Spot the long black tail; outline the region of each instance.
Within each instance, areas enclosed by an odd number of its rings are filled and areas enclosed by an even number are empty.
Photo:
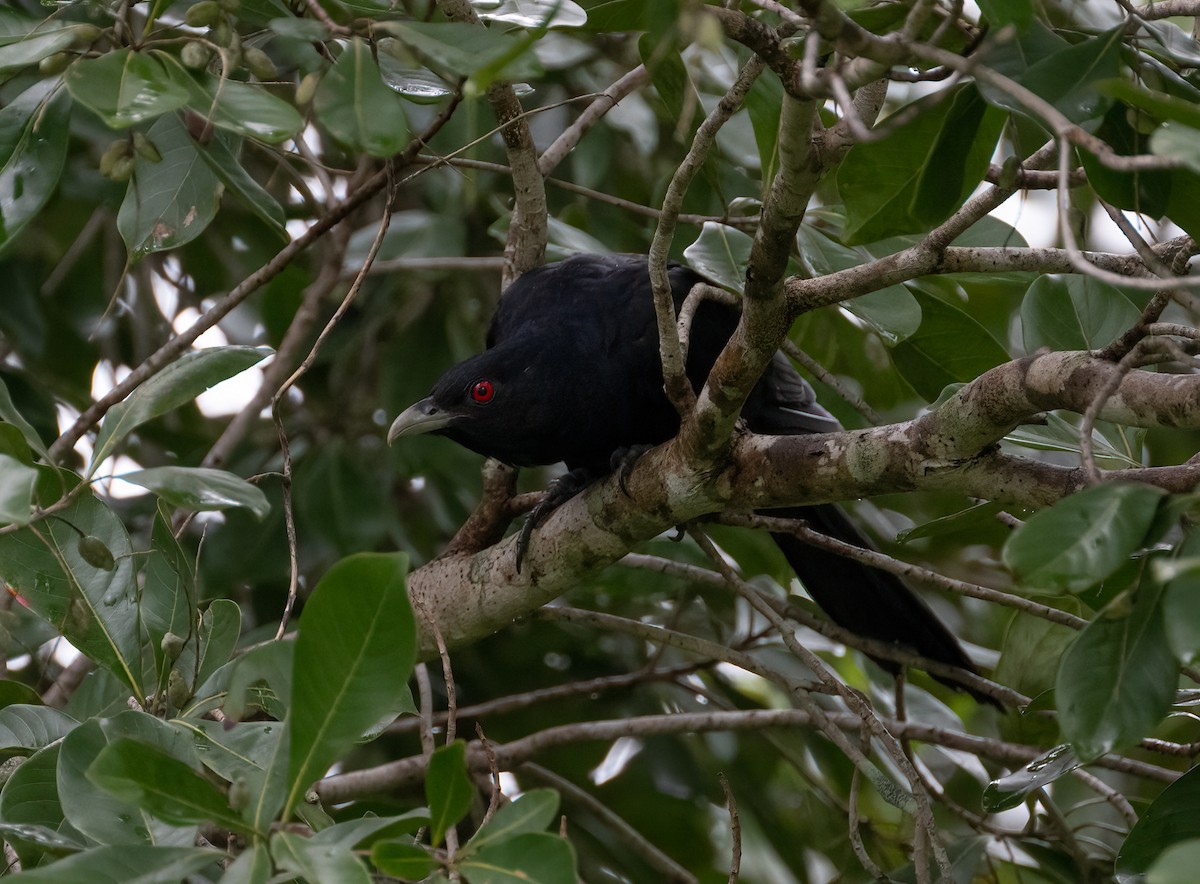
[[[836,624],[860,636],[905,647],[929,659],[955,666],[973,673],[977,671],[956,638],[919,596],[896,576],[808,544],[789,534],[773,533],[773,538],[811,596]],[[815,530],[851,544],[867,548],[872,547],[842,510],[832,505],[766,510],[764,515],[804,520]],[[934,676],[945,684],[967,692],[979,701],[1003,708],[994,698],[977,692],[951,679]],[[900,667],[894,662],[876,659],[877,663],[890,672],[897,673]]]

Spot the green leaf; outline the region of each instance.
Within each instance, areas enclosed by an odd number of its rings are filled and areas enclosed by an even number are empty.
[[[979,0],[978,5],[987,20],[992,26],[997,28],[1011,24],[1019,28],[1027,26],[1033,19],[1033,5],[1032,0]]]
[[[1068,744],[1053,748],[1019,770],[989,783],[983,794],[983,808],[988,813],[996,813],[1018,806],[1030,793],[1049,785],[1059,778],[1079,767],[1082,763]]]
[[[759,156],[762,181],[770,181],[774,177],[780,118],[784,93],[782,85],[777,77],[767,76],[758,78],[745,98],[744,102],[752,127]]]
[[[1044,346],[1054,350],[1101,349],[1138,321],[1141,311],[1117,288],[1086,276],[1069,276],[1043,275],[1038,277],[1030,287],[1021,303],[1021,317],[1024,346],[1028,353],[1034,353]]]
[[[65,817],[77,829],[99,843],[110,845],[156,844],[160,846],[188,846],[194,842],[195,828],[190,826],[176,828],[153,818],[147,809],[119,798],[94,783],[87,775],[88,770],[99,755],[113,742],[134,740],[140,746],[153,746],[198,771],[197,754],[187,733],[143,712],[126,710],[110,718],[92,718],[76,728],[64,739],[57,772],[59,794],[71,796],[64,808]]]
[[[994,679],[1030,697],[1038,697],[1053,689],[1062,655],[1078,634],[1077,630],[1036,617],[1018,615],[1013,617],[1005,635],[1000,659],[994,670]],[[1083,605],[1073,595],[1056,599],[1056,606],[1080,617],[1083,613]]]
[[[119,477],[125,481],[147,488],[171,505],[194,511],[220,510],[236,507],[247,508],[260,520],[270,512],[270,505],[265,495],[258,487],[235,475],[225,471],[194,467],[157,467],[123,474]]]
[[[1117,76],[1120,69],[1123,27],[1119,26],[1097,36],[1069,46],[1045,57],[1033,64],[1018,79],[1019,83],[1051,104],[1072,122],[1078,124],[1103,116],[1112,102],[1096,88],[1098,83]],[[1019,100],[993,90],[986,93],[989,100],[1007,109],[1037,116],[1022,105]]]
[[[1167,713],[1174,696],[1178,665],[1166,639],[1161,603],[1162,589],[1158,582],[1144,577],[1131,599],[1123,594],[1105,608],[1080,634],[1064,655],[1055,685],[1062,732],[1085,762],[1113,750],[1128,747],[1149,733]]]
[[[270,840],[271,853],[278,868],[311,882],[337,882],[341,884],[371,884],[372,879],[365,865],[350,849],[315,843],[311,840],[290,832],[280,831],[273,834]]]
[[[32,450],[46,457],[47,453],[44,443],[34,427],[26,420],[16,408],[6,385],[0,379],[0,419],[16,427]]]
[[[200,617],[199,628],[185,645],[175,665],[189,687],[195,690],[204,684],[207,679],[221,667],[229,662],[240,636],[242,618],[239,606],[231,600],[218,598],[213,600]]]
[[[200,154],[213,173],[228,190],[234,194],[261,219],[282,237],[286,235],[284,210],[271,194],[249,175],[239,158],[241,139],[224,132],[217,132],[207,144],[199,147]]]
[[[735,292],[742,292],[746,268],[749,259],[752,239],[749,235],[735,228],[715,222],[706,221],[698,238],[683,251],[688,264],[698,273],[721,286]]]
[[[65,77],[66,84],[75,100],[95,111],[112,128],[124,128],[183,107],[188,99],[188,91],[174,80],[156,56],[123,48],[106,52],[98,57],[75,62],[67,71]]]
[[[88,492],[77,493],[70,504],[36,526],[0,536],[0,577],[15,589],[26,606],[57,629],[83,653],[118,676],[139,697],[143,696],[140,683],[142,646],[133,582],[132,549],[125,527],[109,508]],[[65,476],[43,467],[37,490],[38,505],[48,506],[63,496]],[[81,543],[85,537],[108,553],[111,567],[102,567]]]
[[[1161,489],[1147,485],[1128,483],[1105,483],[1078,492],[1033,515],[1010,538],[1003,550],[1004,561],[1024,587],[1037,590],[1081,592],[1095,585],[1114,572],[1143,545],[1165,495]]]
[[[383,82],[391,89],[409,101],[418,104],[434,104],[453,95],[455,90],[437,75],[424,68],[416,68],[406,65],[389,54],[380,52],[378,58]]]
[[[159,668],[160,685],[165,685],[166,672],[170,670],[170,661],[165,659],[162,644],[168,632],[182,638],[190,638],[195,617],[197,588],[191,563],[171,528],[169,514],[161,504],[157,509],[151,530],[151,544],[143,571],[140,610],[143,624],[149,636],[149,643]]]
[[[231,346],[189,351],[133,391],[127,398],[110,409],[100,427],[89,473],[112,454],[122,439],[138,426],[194,399],[208,388],[256,364],[271,353],[269,349],[238,346]]]
[[[406,842],[400,841],[381,841],[374,844],[371,850],[371,862],[380,874],[411,881],[425,880],[440,864],[427,848],[410,840]]]
[[[0,708],[15,705],[42,705],[42,701],[36,690],[24,683],[6,679],[0,679]]]
[[[896,539],[900,543],[907,543],[915,540],[932,537],[943,538],[963,534],[974,535],[985,526],[989,527],[995,523],[996,514],[1005,509],[1004,505],[997,501],[990,501],[969,507],[946,516],[934,519],[898,533]]]
[[[476,850],[518,835],[534,832],[541,832],[555,820],[559,806],[559,794],[551,789],[536,789],[523,794],[511,802],[500,807],[491,819],[469,840],[466,850]]]
[[[5,454],[0,454],[0,524],[12,524],[23,525],[28,524],[31,515],[34,490],[38,477],[38,471]]]
[[[56,190],[67,155],[71,101],[55,80],[40,81],[7,103],[0,111],[0,250],[4,249],[41,210]]]
[[[22,881],[50,884],[161,884],[168,881],[179,881],[210,867],[215,872],[218,864],[227,855],[222,851],[185,847],[161,847],[126,845],[118,847],[104,847],[92,848],[40,868],[22,871]]]
[[[1149,884],[1192,884],[1195,880],[1196,870],[1200,863],[1200,838],[1173,845],[1165,851],[1154,863],[1146,874],[1145,881]]]
[[[187,106],[215,126],[248,137],[271,143],[278,143],[296,134],[304,125],[303,118],[293,105],[273,95],[261,86],[206,74],[195,75],[183,68],[173,56],[158,54],[164,65],[179,86],[188,92]]]
[[[395,37],[413,51],[439,75],[449,75],[446,79],[467,78],[484,69],[490,69],[511,79],[519,79],[534,76],[541,71],[531,53],[521,54],[522,43],[501,29],[455,22],[380,21],[375,23],[376,30]]]
[[[944,387],[952,383],[969,381],[1008,359],[1007,352],[984,327],[964,311],[920,290],[912,290],[913,295],[921,310],[921,323],[916,332],[897,344],[891,351],[893,362],[907,381],[922,396],[931,402],[936,400]]]
[[[117,228],[126,244],[131,260],[136,260],[148,254],[175,248],[191,241],[201,234],[216,215],[220,196],[219,181],[204,160],[199,149],[178,115],[162,116],[149,129],[147,136],[162,156],[155,162],[137,153],[135,170],[117,216]]]
[[[416,834],[421,828],[429,826],[430,819],[428,811],[422,807],[403,814],[385,817],[366,816],[339,822],[313,835],[310,840],[315,844],[336,845],[350,849],[363,849],[378,841],[401,835]]]
[[[838,170],[837,187],[846,208],[846,224],[842,237],[847,244],[865,243],[899,234],[925,231],[945,219],[975,187],[985,174],[1003,123],[1003,115],[985,107],[974,85],[960,87],[952,98],[942,95],[920,100],[916,117],[891,130],[884,139],[854,145]]]
[[[318,583],[302,612],[297,638],[290,710],[290,760],[284,818],[288,818],[310,784],[356,743],[378,719],[382,709],[395,707],[406,699],[406,683],[416,657],[415,625],[405,589],[408,562],[406,554],[357,554],[335,564]]]
[[[214,823],[223,828],[246,834],[250,831],[236,813],[231,810],[225,796],[210,782],[187,765],[153,746],[128,739],[121,739],[107,744],[87,770],[87,778],[122,801],[138,806],[164,821],[178,825]]]
[[[926,227],[933,227],[949,217],[983,178],[1003,126],[1004,116],[988,106],[977,89],[967,88],[954,96],[944,121],[929,149],[926,161],[920,171],[909,209],[912,217]]]
[[[587,24],[587,12],[580,6],[571,0],[500,0],[499,3],[480,4],[477,13],[480,19],[486,21],[498,21],[526,28],[557,28],[580,27]]]
[[[61,739],[73,730],[79,724],[73,718],[54,708],[39,705],[13,704],[0,709],[0,756],[7,758],[16,755],[26,755],[43,748]]]
[[[346,47],[331,70],[322,79],[314,99],[314,110],[318,120],[341,142],[347,146],[381,158],[391,156],[403,150],[407,144],[409,136],[402,99],[384,84],[379,68],[372,55],[369,44],[355,38]]]
[[[41,60],[71,47],[84,31],[84,25],[70,25],[31,33],[19,40],[0,46],[0,74],[18,70],[36,64]]]
[[[425,792],[431,818],[431,841],[434,846],[440,845],[446,831],[463,818],[469,809],[474,791],[466,767],[466,745],[457,739],[454,743],[437,748],[430,758],[425,783]]]
[[[574,850],[568,841],[550,833],[526,833],[489,845],[472,854],[458,866],[468,884],[576,884],[576,862]]]
[[[33,754],[11,773],[0,794],[0,818],[7,824],[40,828],[55,835],[61,842],[54,851],[61,852],[69,846],[79,850],[85,846],[85,840],[66,822],[56,782],[56,770],[61,744],[54,743]],[[23,863],[34,866],[46,850],[36,840],[31,843],[19,838],[14,842]]]
[[[1119,850],[1116,861],[1116,871],[1120,879],[1133,880],[1127,876],[1143,875],[1167,849],[1178,844],[1200,838],[1200,767],[1194,767],[1164,789],[1142,814],[1129,833]]]
[[[841,303],[840,307],[866,322],[891,346],[917,332],[922,318],[921,308],[907,287],[900,285],[893,285]],[[823,232],[808,224],[802,224],[797,232],[797,245],[801,259],[811,275],[815,277],[859,266],[871,257],[865,248],[853,248],[842,245]]]
[[[273,865],[267,843],[255,842],[246,849],[229,865],[219,880],[221,884],[269,884],[273,871]]]
[[[1200,531],[1190,530],[1176,549],[1176,557],[1171,563],[1173,573],[1165,587],[1163,602],[1163,613],[1168,642],[1175,656],[1184,663],[1191,663],[1200,653]]]
[[[1046,417],[1044,425],[1032,424],[1021,426],[1006,436],[1005,441],[1024,447],[1038,450],[1070,452],[1077,455],[1081,452],[1079,427],[1059,413],[1051,412]],[[1101,431],[1107,426],[1117,430],[1117,426],[1098,421],[1092,432],[1093,452],[1100,463],[1110,462],[1119,467],[1142,467],[1142,462],[1136,455],[1136,451],[1118,447]]]
[[[1181,160],[1193,171],[1200,171],[1200,150],[1197,146],[1198,129],[1168,120],[1155,131],[1150,140],[1151,152],[1159,156]]]

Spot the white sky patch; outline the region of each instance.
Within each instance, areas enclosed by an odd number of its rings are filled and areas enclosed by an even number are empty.
[[[596,786],[600,786],[618,776],[641,750],[643,745],[641,740],[630,737],[620,737],[614,742],[606,756],[599,766],[590,772],[589,777]]]
[[[498,776],[500,787],[503,794],[511,799],[517,797],[523,793],[517,779],[512,773],[505,771],[501,771]]]
[[[1025,239],[1032,248],[1054,247],[1058,240],[1058,231],[1056,205],[1056,198],[1053,191],[1034,190],[1023,194],[1016,194],[991,213],[991,215],[1013,226]]]

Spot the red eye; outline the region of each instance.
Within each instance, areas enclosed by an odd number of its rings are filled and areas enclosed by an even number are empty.
[[[480,403],[486,403],[491,401],[495,394],[495,388],[491,381],[484,379],[476,381],[472,386],[470,393],[473,400]]]

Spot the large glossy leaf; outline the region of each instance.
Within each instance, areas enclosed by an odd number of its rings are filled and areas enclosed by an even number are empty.
[[[1062,276],[1042,275],[1031,286],[1021,304],[1021,317],[1024,346],[1029,354],[1043,347],[1058,350],[1098,349],[1105,346],[1138,321],[1141,311],[1118,289],[1087,276]]]
[[[199,770],[196,754],[187,733],[145,713],[126,710],[109,719],[93,718],[73,730],[63,742],[57,773],[59,794],[71,796],[64,806],[65,817],[77,829],[100,844],[115,845],[155,844],[161,846],[186,846],[193,843],[195,827],[175,827],[154,819],[146,808],[120,798],[95,784],[87,775],[87,771],[101,753],[113,742],[136,740],[138,745],[152,747],[170,755],[195,770]]]
[[[488,845],[473,853],[460,864],[459,868],[469,884],[576,884],[575,851],[567,840],[548,833],[526,833]]]
[[[684,250],[684,256],[691,267],[706,278],[734,292],[741,292],[744,284],[746,266],[749,260],[752,238],[744,232],[732,227],[714,222],[705,222],[699,237]]]
[[[209,867],[215,872],[219,862],[225,858],[225,852],[191,847],[159,847],[129,845],[118,847],[105,847],[93,848],[44,867],[21,872],[23,881],[50,884],[160,884],[167,881],[180,881]]]
[[[409,839],[408,841],[380,841],[371,848],[371,862],[380,873],[405,880],[417,881],[426,879],[439,864],[428,848]]]
[[[430,758],[425,781],[425,792],[431,818],[431,841],[434,846],[440,846],[447,830],[455,825],[469,810],[474,791],[466,767],[466,746],[461,740],[436,749]]]
[[[1190,530],[1178,547],[1177,558],[1171,561],[1163,599],[1163,611],[1168,641],[1177,659],[1185,663],[1192,663],[1200,654],[1200,531]]]
[[[501,29],[451,22],[385,21],[376,23],[376,29],[397,38],[438,73],[468,77],[485,68],[500,68],[507,77],[517,79],[536,75],[539,69],[531,53],[522,53],[520,43]]]
[[[1019,770],[989,783],[983,794],[983,808],[989,813],[996,813],[1018,806],[1028,794],[1049,785],[1059,778],[1079,767],[1082,763],[1070,746],[1065,744],[1053,748]]]
[[[229,599],[214,599],[203,612],[199,619],[198,627],[191,641],[186,643],[176,665],[186,684],[194,690],[201,686],[221,667],[228,663],[240,636],[242,618],[239,606]]]
[[[559,794],[552,789],[536,789],[524,793],[513,801],[500,807],[486,825],[480,828],[467,844],[466,849],[473,850],[523,834],[543,831],[555,820],[559,806]]]
[[[288,816],[311,783],[376,723],[383,709],[399,708],[407,698],[406,682],[415,660],[415,625],[405,589],[407,558],[404,554],[359,554],[340,561],[325,574],[304,607],[299,625],[289,718],[290,730],[289,790],[284,813]]]
[[[111,128],[123,128],[161,115],[182,107],[188,101],[188,91],[175,81],[156,56],[123,48],[103,53],[95,58],[78,61],[68,69],[65,79],[72,96],[79,102],[96,112]]]
[[[18,70],[38,63],[43,59],[70,47],[84,31],[84,25],[71,25],[32,33],[22,39],[10,42],[0,47],[0,74]]]
[[[972,380],[984,372],[1008,359],[1008,353],[983,327],[966,312],[922,291],[914,290],[913,295],[921,309],[921,323],[916,332],[897,344],[891,351],[893,362],[912,387],[928,401],[935,401],[947,385]]]
[[[921,232],[944,220],[984,176],[1004,119],[997,112],[986,108],[974,86],[966,86],[952,98],[924,99],[915,118],[897,127],[878,141],[861,143],[852,148],[838,170],[837,187],[846,208],[845,242],[861,244],[897,234]]]
[[[92,471],[112,453],[122,439],[138,426],[192,400],[210,387],[257,363],[271,353],[263,348],[232,346],[202,349],[186,353],[136,389],[123,401],[110,409],[101,425],[94,449],[91,467]]]
[[[372,878],[363,862],[348,848],[316,844],[300,835],[281,831],[272,835],[270,844],[271,852],[277,867],[309,881],[345,882],[345,884],[371,884]]]
[[[550,28],[579,27],[587,24],[587,12],[580,6],[571,0],[501,0],[497,3],[493,1],[479,4],[478,13],[479,18],[486,21],[497,21],[528,28]]]
[[[143,571],[140,609],[143,625],[149,636],[149,644],[159,666],[159,691],[166,688],[166,675],[173,661],[165,659],[163,642],[169,632],[179,639],[188,639],[194,627],[197,589],[192,564],[170,527],[170,514],[160,505],[156,512],[151,531],[151,544]]]
[[[10,534],[0,535],[0,578],[13,586],[26,606],[61,631],[75,646],[123,680],[137,696],[141,696],[141,640],[133,582],[132,549],[125,527],[108,507],[86,491],[76,494],[70,504],[36,525]],[[59,474],[44,467],[37,492],[40,505],[48,506],[64,493]]]
[[[340,142],[374,156],[385,157],[398,153],[406,146],[409,137],[403,102],[398,95],[383,83],[381,73],[367,43],[356,39],[349,43],[333,67],[323,78],[315,96],[314,109],[318,119]]]
[[[6,757],[31,754],[63,738],[77,726],[78,722],[66,714],[54,708],[37,705],[13,704],[0,709],[0,755]]]
[[[33,754],[11,773],[0,794],[0,833],[16,851],[23,864],[33,868],[46,854],[55,855],[71,852],[86,847],[86,839],[65,820],[55,772],[61,745],[54,743]]]
[[[235,475],[225,471],[194,467],[156,467],[120,475],[123,480],[151,490],[163,500],[171,505],[194,511],[220,510],[237,507],[246,508],[261,520],[270,512],[270,505],[265,495],[258,487]]]
[[[217,787],[184,763],[151,745],[129,739],[118,739],[104,747],[89,767],[86,775],[91,781],[122,801],[134,805],[167,822],[179,825],[213,823],[222,828],[244,833],[248,831],[238,814],[231,809],[225,797]]]
[[[117,217],[117,225],[132,261],[151,253],[171,249],[189,242],[199,236],[216,215],[220,194],[219,182],[205,161],[181,119],[174,114],[157,119],[146,135],[162,157],[152,160],[139,154],[136,158],[136,167]]]
[[[261,86],[204,74],[196,76],[185,70],[171,56],[161,55],[163,63],[178,84],[188,92],[187,106],[215,126],[243,136],[270,143],[277,143],[293,136],[303,127],[304,120],[294,106],[273,95]]]
[[[844,302],[840,306],[855,316],[870,324],[888,344],[895,344],[916,332],[920,325],[922,316],[921,308],[909,290],[904,285],[893,285]],[[823,232],[808,224],[802,224],[797,232],[797,245],[802,261],[814,277],[858,266],[870,257],[864,248],[852,248],[836,242]]]
[[[225,132],[217,132],[208,143],[200,147],[201,156],[222,184],[235,195],[261,219],[281,236],[286,235],[284,211],[275,198],[258,183],[247,171],[239,156],[242,139]]]
[[[1012,536],[1004,548],[1003,559],[1025,587],[1036,590],[1080,592],[1098,583],[1111,574],[1143,545],[1165,494],[1160,489],[1146,485],[1126,483],[1106,483],[1079,492],[1032,516]]]
[[[1162,588],[1154,579],[1143,579],[1131,598],[1120,595],[1084,629],[1064,655],[1056,683],[1056,698],[1063,733],[1085,762],[1112,750],[1127,747],[1148,734],[1166,713],[1174,697],[1178,664],[1168,644],[1162,614]]]
[[[54,193],[63,169],[67,153],[71,101],[57,81],[47,80],[37,83],[7,103],[0,111],[0,250],[4,249],[40,211]]]
[[[1200,767],[1194,767],[1165,789],[1141,815],[1119,850],[1116,863],[1118,881],[1140,881],[1139,875],[1144,874],[1169,847],[1182,842],[1200,838]]]
[[[37,470],[6,454],[0,454],[0,524],[27,524],[31,515],[34,490],[38,476]]]
[[[1020,78],[1020,83],[1040,97],[1054,105],[1056,109],[1075,124],[1100,117],[1108,108],[1111,101],[1096,88],[1098,83],[1117,76],[1120,67],[1121,39],[1123,28],[1119,27],[1063,49],[1033,64]],[[1016,110],[1025,110],[1018,101],[1010,98],[1004,106]],[[995,93],[988,93],[989,100],[996,100]]]
[[[32,450],[44,456],[46,455],[46,449],[44,444],[33,425],[19,412],[14,403],[6,385],[0,379],[0,420],[16,427]]]

